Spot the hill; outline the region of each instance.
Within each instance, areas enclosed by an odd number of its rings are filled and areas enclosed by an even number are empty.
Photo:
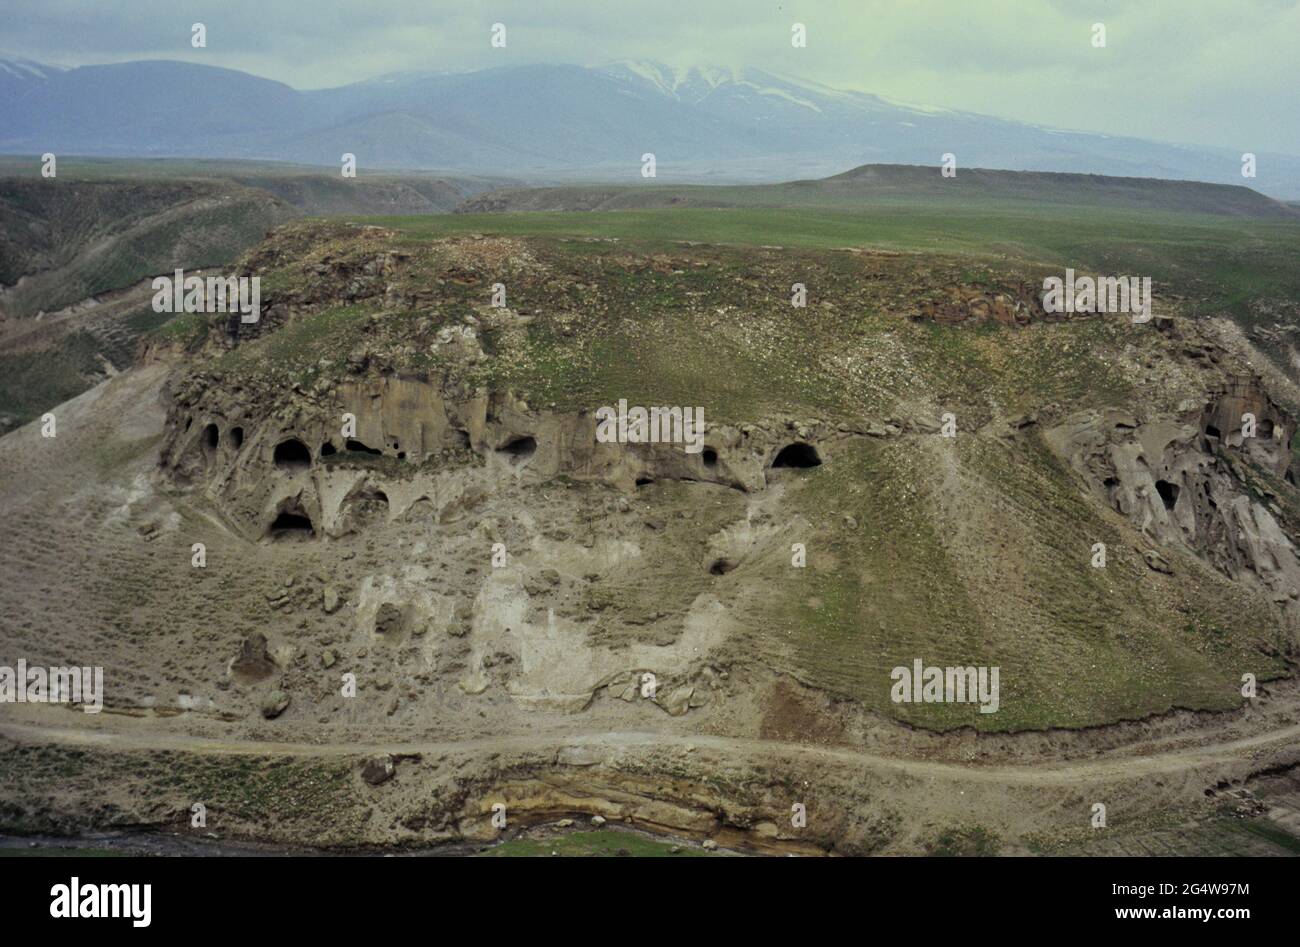
[[[102,722],[39,705],[14,709],[0,724],[23,764],[5,768],[0,827],[167,824],[203,797],[226,833],[326,845],[423,844],[491,838],[490,803],[504,797],[517,824],[594,814],[771,852],[899,853],[932,850],[959,829],[1020,852],[1079,844],[1092,798],[1108,800],[1116,843],[1162,821],[1214,821],[1220,787],[1252,785],[1295,764],[1300,505],[1291,452],[1300,393],[1227,319],[1189,317],[1178,283],[1160,291],[1155,320],[1045,313],[1035,289],[1054,267],[1036,259],[854,247],[705,245],[685,239],[436,233],[429,226],[572,216],[408,217],[406,230],[334,221],[290,220],[244,254],[237,269],[264,277],[265,318],[252,328],[190,313],[152,333],[147,362],[56,408],[56,439],[28,426],[0,438],[0,513],[10,525],[0,595],[11,647],[34,664],[67,665],[90,653],[111,670]],[[672,441],[612,443],[595,436],[597,409],[627,403],[704,409],[699,452]],[[997,701],[905,702],[892,697],[893,670],[916,663],[1000,670]],[[816,816],[799,834],[784,831],[795,796]],[[1240,436],[1242,413],[1257,417],[1260,436]],[[809,287],[807,307],[791,305],[792,283]],[[1243,698],[1242,675],[1255,675],[1261,696]]]
[[[381,175],[370,172],[351,180],[310,169],[265,163],[152,161],[148,162],[61,158],[56,179],[41,179],[37,162],[0,158],[0,433],[133,363],[140,335],[168,318],[151,311],[147,280],[180,268],[190,271],[230,264],[275,226],[297,216],[331,214],[441,214],[494,181],[426,175]]]
[[[1296,208],[1244,186],[1064,173],[960,169],[954,178],[944,178],[934,166],[864,165],[827,178],[760,185],[674,185],[650,181],[625,185],[577,185],[487,190],[456,207],[457,214],[546,211],[599,211],[679,207],[785,207],[862,208],[892,205],[958,204],[972,210],[1021,203],[1027,207],[1068,206],[1222,215],[1300,221]]]

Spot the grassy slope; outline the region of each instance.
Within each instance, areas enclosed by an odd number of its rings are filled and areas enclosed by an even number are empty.
[[[469,214],[420,218],[371,218],[367,222],[400,229],[413,243],[448,235],[472,233],[630,239],[668,244],[679,240],[817,248],[864,246],[896,250],[966,255],[978,260],[1013,258],[1095,273],[1151,276],[1156,290],[1191,297],[1205,311],[1223,311],[1247,324],[1264,319],[1255,303],[1272,299],[1294,306],[1300,298],[1300,223],[1221,216],[1062,206],[1035,207],[1008,201],[982,205],[886,203],[849,210],[794,208],[659,209],[608,213]]]
[[[1141,560],[1142,541],[1122,521],[1080,494],[1079,484],[1032,432],[1012,447],[990,433],[941,442],[933,436],[857,442],[829,463],[791,479],[785,504],[808,523],[809,570],[793,577],[786,553],[759,556],[732,575],[751,589],[732,604],[764,664],[890,715],[928,726],[1012,729],[1089,725],[1185,707],[1224,709],[1236,705],[1242,669],[1268,679],[1284,669],[1256,647],[1279,644],[1279,631],[1263,605],[1194,561],[1179,560],[1174,581],[1153,574]],[[917,404],[954,411],[967,432],[994,416],[1016,416],[1055,403],[1077,410],[1110,406],[1171,408],[1193,388],[1139,392],[1120,366],[1125,359],[1178,361],[1179,346],[1153,330],[1105,318],[1010,330],[996,326],[948,328],[898,318],[929,287],[967,278],[993,284],[1024,276],[1018,265],[990,258],[880,257],[828,251],[679,246],[661,241],[598,243],[541,238],[449,244],[431,241],[450,219],[402,221],[394,242],[411,252],[410,268],[395,279],[406,288],[438,286],[434,301],[413,311],[387,311],[377,325],[368,318],[378,305],[329,309],[219,357],[211,368],[279,386],[341,374],[344,355],[362,342],[390,349],[406,369],[451,369],[426,354],[438,329],[481,307],[492,282],[505,281],[511,306],[534,317],[526,327],[486,328],[481,339],[494,358],[467,371],[468,384],[509,387],[535,405],[588,410],[624,397],[634,404],[705,404],[710,422],[744,423],[783,414],[856,424]],[[996,664],[1002,668],[1003,710],[992,716],[949,705],[894,705],[888,700],[889,669],[918,657],[929,663]],[[352,253],[345,231],[334,228],[312,246],[290,233],[285,242],[305,249],[273,275],[284,293],[311,291],[316,261]],[[655,581],[683,603],[713,586],[691,554],[664,561]],[[800,277],[813,289],[810,309],[790,308],[784,288]],[[1093,541],[1107,542],[1111,563],[1103,572],[1087,564]],[[693,502],[674,491],[658,498],[667,504]],[[370,242],[359,259],[382,249]]]

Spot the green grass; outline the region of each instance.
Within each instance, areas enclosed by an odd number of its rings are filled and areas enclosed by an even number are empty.
[[[1259,837],[1277,846],[1292,855],[1300,855],[1300,839],[1275,824],[1264,819],[1252,819],[1243,821],[1234,821],[1227,823],[1235,830]]]
[[[592,831],[575,831],[548,838],[525,837],[509,840],[480,853],[478,857],[549,857],[553,855],[561,857],[701,857],[710,854],[702,849],[654,839],[635,833],[607,829]],[[676,852],[671,851],[676,847],[681,849]]]
[[[62,337],[53,348],[10,354],[0,354],[0,413],[11,413],[25,423],[58,405],[80,394],[89,387],[86,377],[103,370],[96,354],[100,349],[100,342],[88,332],[79,330]]]
[[[1080,495],[1076,480],[1043,444],[1028,434],[1014,450],[994,438],[959,437],[935,448],[918,439],[865,441],[842,447],[831,462],[790,478],[788,502],[811,521],[809,568],[799,582],[775,584],[774,618],[760,613],[749,621],[777,652],[765,662],[783,664],[802,681],[916,726],[944,730],[967,725],[986,732],[1078,727],[1165,712],[1177,706],[1222,710],[1240,706],[1239,679],[1243,667],[1272,679],[1287,673],[1283,660],[1260,654],[1260,643],[1283,648],[1282,636],[1266,605],[1205,567],[1169,589],[1144,565],[1136,538]],[[1000,709],[982,715],[976,703],[893,703],[891,670],[920,658],[926,666],[1000,667]],[[1108,544],[1108,568],[1095,570],[1088,562],[1092,542]],[[794,646],[793,657],[782,655],[782,645]],[[1180,560],[1179,571],[1195,568]]]
[[[941,832],[934,841],[927,846],[927,854],[934,857],[986,857],[996,855],[1000,848],[1000,841],[997,835],[984,827],[976,825],[954,827]]]
[[[993,260],[1011,258],[1107,275],[1151,275],[1155,289],[1202,299],[1206,312],[1224,308],[1247,323],[1256,318],[1250,302],[1260,296],[1300,299],[1300,223],[1213,215],[1124,209],[1026,205],[1018,202],[985,202],[977,205],[928,203],[876,204],[850,210],[811,208],[674,208],[605,212],[555,212],[364,218],[364,222],[398,229],[409,244],[469,233],[616,239],[668,246],[684,240],[729,244],[821,248],[850,246],[961,255]]]

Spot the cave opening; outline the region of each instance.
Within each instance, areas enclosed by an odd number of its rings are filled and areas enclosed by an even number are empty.
[[[297,439],[292,438],[282,442],[275,447],[273,457],[274,465],[283,471],[296,472],[309,468],[311,463],[311,456],[307,446]]]
[[[244,431],[242,427],[236,426],[230,430],[231,439],[236,450],[242,447],[244,439]]]
[[[725,558],[720,558],[713,561],[709,568],[709,574],[717,576],[725,575],[738,567],[738,563],[733,560]]]
[[[310,518],[301,510],[286,509],[281,511],[271,525],[270,533],[273,538],[287,537],[292,538],[308,538],[315,535],[314,526]]]
[[[718,455],[715,449],[709,448],[705,448],[702,452],[702,459],[703,463],[706,468],[712,468],[716,466],[718,459]]]
[[[779,451],[771,465],[774,468],[793,468],[804,469],[819,466],[822,462],[816,450],[812,445],[801,442],[795,442],[784,447]]]
[[[213,451],[218,447],[220,438],[219,429],[215,423],[210,423],[204,427],[202,434],[204,448],[209,451]]]
[[[321,445],[320,452],[321,457],[333,456],[338,452],[332,442],[326,441]]]
[[[1164,504],[1166,510],[1173,510],[1176,505],[1181,489],[1179,486],[1168,481],[1162,480],[1156,481],[1156,489]]]
[[[537,450],[537,440],[531,436],[520,436],[513,438],[498,450],[498,453],[506,455],[512,463],[522,463],[532,456]]]
[[[360,441],[355,439],[347,439],[345,446],[346,450],[351,452],[362,453],[373,455],[381,455],[382,451],[378,449],[372,448]]]

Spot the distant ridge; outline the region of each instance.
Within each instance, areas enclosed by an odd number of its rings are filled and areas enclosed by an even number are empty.
[[[1089,174],[962,169],[952,178],[943,178],[937,166],[863,165],[830,177],[766,185],[702,186],[651,184],[612,187],[599,185],[499,189],[478,194],[457,206],[455,213],[538,211],[602,211],[670,207],[817,206],[846,207],[896,202],[939,202],[957,197],[965,203],[1023,201],[1034,203],[1209,214],[1300,221],[1300,210],[1244,186]]]

